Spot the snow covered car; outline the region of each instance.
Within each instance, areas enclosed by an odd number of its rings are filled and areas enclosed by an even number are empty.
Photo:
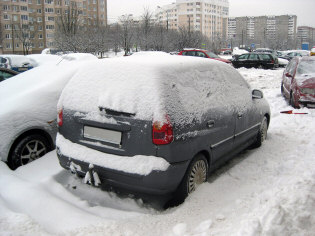
[[[259,147],[265,139],[270,118],[270,108],[261,91],[257,90],[252,91],[247,83],[235,69],[227,64],[214,60],[205,60],[201,58],[176,56],[160,53],[138,53],[131,57],[113,59],[86,65],[72,78],[63,91],[58,104],[58,119],[59,131],[57,135],[56,146],[60,164],[80,176],[85,177],[84,181],[106,189],[110,187],[128,192],[161,196],[169,196],[181,201],[199,185],[207,180],[208,173],[240,151],[251,145]]]
[[[36,62],[30,58],[20,55],[1,55],[0,58],[1,64],[0,62],[0,67],[6,68],[19,72],[23,72],[31,69],[36,66]]]
[[[0,141],[0,154],[1,160],[7,163],[11,169],[15,169],[20,166],[28,163],[42,156],[55,147],[55,139],[57,130],[56,117],[56,108],[59,97],[63,88],[71,77],[81,65],[80,62],[69,62],[65,60],[57,65],[43,65],[22,73],[0,83]]]
[[[310,56],[315,56],[315,48],[313,47],[310,52]]]
[[[306,107],[311,108],[315,108],[315,57],[297,57],[292,59],[288,65],[283,73],[281,87],[281,92],[284,97],[289,100],[290,105],[296,108]]]

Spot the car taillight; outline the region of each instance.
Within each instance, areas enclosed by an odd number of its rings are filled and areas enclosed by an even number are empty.
[[[60,128],[63,124],[63,110],[62,109],[58,111],[58,115],[57,119],[58,125]]]
[[[173,140],[173,128],[171,124],[168,116],[166,116],[166,118],[163,122],[159,121],[154,121],[152,127],[152,140],[154,144],[159,145],[163,145],[171,143]]]
[[[274,64],[274,60],[272,60],[271,63]]]

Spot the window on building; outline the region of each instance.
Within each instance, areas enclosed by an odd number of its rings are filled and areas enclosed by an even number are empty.
[[[28,10],[27,6],[20,6],[20,10],[23,11],[27,11]]]
[[[21,15],[21,20],[23,20],[27,21],[28,19],[28,15]]]
[[[9,49],[11,48],[11,43],[6,43],[6,48]]]
[[[5,38],[7,39],[11,39],[11,35],[9,34],[5,34]]]
[[[41,34],[39,34],[38,37],[39,39],[43,39],[43,35]]]
[[[41,5],[41,0],[37,0],[37,4],[40,5]]]
[[[4,14],[3,18],[5,19],[3,20],[10,20],[10,15]]]
[[[37,9],[37,13],[41,13],[42,12],[41,9]]]
[[[46,25],[46,29],[49,30],[53,30],[54,29],[54,25]]]
[[[54,9],[52,8],[45,8],[45,13],[53,13],[54,11]]]

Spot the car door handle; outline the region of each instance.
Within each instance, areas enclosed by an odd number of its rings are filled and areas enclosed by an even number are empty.
[[[207,123],[207,128],[211,128],[214,127],[215,121],[213,120],[209,120]]]
[[[240,119],[243,117],[243,116],[244,115],[239,113],[237,116],[239,120]]]

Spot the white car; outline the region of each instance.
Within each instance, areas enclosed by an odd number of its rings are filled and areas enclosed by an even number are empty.
[[[15,169],[20,166],[28,163],[42,156],[55,147],[55,138],[57,130],[56,119],[56,108],[59,97],[64,87],[77,70],[86,61],[76,61],[70,62],[65,60],[56,65],[43,65],[18,75],[8,80],[1,82],[0,87],[0,141],[0,156],[1,160],[7,163],[11,169]]]

